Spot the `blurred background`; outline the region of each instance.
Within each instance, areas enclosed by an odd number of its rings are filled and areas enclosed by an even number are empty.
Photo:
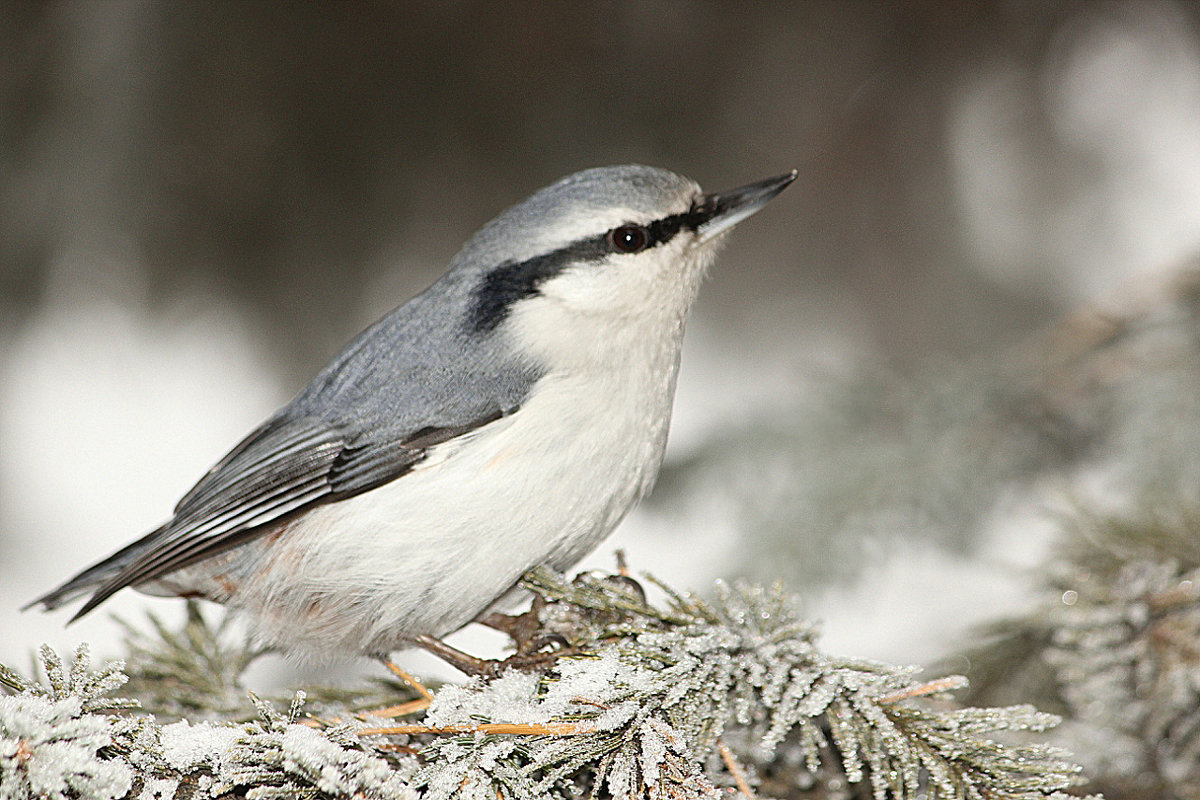
[[[797,168],[797,184],[737,231],[710,277],[690,326],[667,465],[656,493],[587,564],[608,567],[620,546],[634,568],[701,591],[717,576],[783,580],[824,624],[826,648],[851,655],[928,663],[959,646],[971,625],[1027,603],[1030,571],[1045,559],[1056,512],[1084,497],[1113,506],[1140,500],[1150,490],[1193,496],[1200,485],[1200,396],[1192,260],[1200,244],[1200,12],[1193,3],[919,1],[876,3],[347,3],[9,2],[0,12],[0,631],[0,661],[24,668],[40,641],[66,650],[87,639],[101,655],[118,650],[105,609],[64,631],[70,611],[18,613],[18,606],[161,521],[181,494],[243,434],[292,395],[361,328],[435,279],[470,233],[505,206],[565,174],[594,165],[640,162],[674,169],[717,191]],[[105,608],[137,621],[143,606],[171,619],[180,604],[124,592]]]

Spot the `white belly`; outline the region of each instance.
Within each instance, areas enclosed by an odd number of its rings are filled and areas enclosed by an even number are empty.
[[[605,538],[652,484],[662,459],[675,372],[669,369],[656,386],[629,386],[617,391],[598,391],[583,378],[548,377],[539,382],[520,410],[465,437],[437,447],[413,471],[381,487],[343,501],[317,507],[291,523],[277,536],[255,540],[229,554],[226,573],[242,577],[227,604],[246,613],[260,641],[314,655],[342,652],[386,652],[402,646],[416,634],[443,635],[469,622],[509,589],[526,570],[541,563],[565,569]],[[186,572],[212,572],[199,565]],[[597,397],[610,398],[602,408]]]

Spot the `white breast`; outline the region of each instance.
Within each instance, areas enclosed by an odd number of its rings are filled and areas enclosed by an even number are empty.
[[[542,563],[565,569],[604,539],[654,482],[665,445],[678,358],[678,343],[662,349],[654,364],[632,359],[641,369],[555,371],[540,380],[518,412],[434,449],[413,471],[384,486],[340,502],[317,507],[289,525],[272,543],[258,540],[244,548],[242,565],[255,567],[228,604],[248,613],[259,639],[297,652],[388,652],[416,634],[444,635],[466,624],[510,588],[526,570]]]

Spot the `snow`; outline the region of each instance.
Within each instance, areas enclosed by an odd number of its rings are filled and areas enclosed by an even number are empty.
[[[82,699],[74,696],[58,700],[32,695],[0,696],[0,797],[4,800],[22,800],[28,797],[62,800],[80,797],[108,800],[124,797],[132,787],[133,770],[121,760],[102,760],[96,756],[100,748],[111,744],[108,717],[81,713]]]
[[[426,715],[424,723],[435,727],[462,724],[481,719],[497,722],[519,722],[536,723],[548,721],[551,716],[549,706],[538,701],[536,695],[539,676],[512,669],[489,684],[485,692],[477,681],[463,686],[447,685],[441,688]]]
[[[225,725],[218,725],[206,722],[193,725],[186,720],[163,726],[160,735],[160,744],[164,758],[171,767],[181,772],[186,773],[213,762],[217,754],[230,750],[236,741],[246,735],[240,729]]]
[[[383,759],[355,750],[342,747],[314,729],[301,725],[288,725],[281,738],[282,754],[282,767],[285,771],[306,777],[321,791],[339,797],[377,797],[392,800],[417,800],[419,794]]]

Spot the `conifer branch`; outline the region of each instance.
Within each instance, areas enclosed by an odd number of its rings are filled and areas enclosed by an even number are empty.
[[[773,786],[808,786],[819,797],[836,797],[835,784],[863,787],[874,798],[1043,798],[1077,784],[1079,773],[1063,752],[1047,746],[1003,743],[998,738],[1011,731],[1044,732],[1055,720],[1028,707],[957,709],[944,698],[962,679],[913,680],[916,670],[829,656],[818,649],[814,629],[795,612],[795,603],[779,586],[719,585],[713,600],[663,589],[664,601],[652,604],[639,583],[627,575],[583,574],[572,580],[538,569],[524,580],[535,593],[536,641],[568,643],[564,650],[535,653],[548,668],[438,688],[422,721],[391,726],[356,719],[348,703],[329,702],[322,717],[305,715],[308,698],[299,691],[283,707],[253,695],[230,709],[254,650],[230,642],[222,625],[211,626],[195,608],[177,631],[151,618],[153,634],[131,633],[131,671],[161,713],[172,715],[194,706],[203,721],[163,724],[150,715],[129,716],[133,703],[108,696],[126,681],[119,662],[92,671],[82,649],[69,672],[51,650],[42,652],[46,683],[34,683],[7,671],[3,683],[18,694],[0,698],[0,765],[7,782],[2,798],[171,796],[183,790],[192,798],[361,798],[561,800],[583,794],[608,794],[618,798],[717,798],[725,786],[750,798],[768,774]],[[76,753],[47,784],[32,767],[50,764],[64,748]],[[166,703],[169,689],[183,694],[191,679],[198,683],[190,696]]]
[[[986,678],[976,683],[985,690],[967,697],[974,702],[988,702],[1005,686],[1000,676],[1024,675],[1020,689],[1039,704],[1052,707],[1068,720],[1057,738],[1083,755],[1094,787],[1109,796],[1187,797],[1200,782],[1200,583],[1200,549],[1196,545],[1200,522],[1200,507],[1164,505],[1156,502],[1131,513],[1100,515],[1080,511],[1063,519],[1059,556],[1045,575],[1043,599],[1027,617],[1009,620],[993,629],[995,636],[969,651],[967,657]]]

